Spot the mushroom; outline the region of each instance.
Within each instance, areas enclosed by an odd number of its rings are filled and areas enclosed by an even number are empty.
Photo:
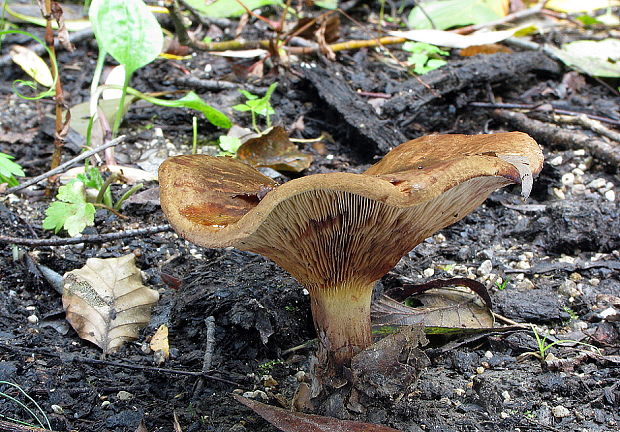
[[[489,135],[435,135],[423,137],[401,144],[362,174],[346,173],[315,174],[293,180],[280,185],[239,160],[201,155],[176,156],[164,161],[159,170],[162,209],[179,235],[196,244],[211,248],[234,247],[266,256],[293,275],[309,292],[314,323],[319,342],[317,374],[324,378],[342,378],[354,355],[371,344],[370,305],[374,284],[397,264],[400,258],[433,233],[461,219],[482,203],[492,191],[512,183],[522,183],[524,196],[529,194],[533,176],[540,172],[543,162],[542,152],[536,142],[524,133],[512,132]]]

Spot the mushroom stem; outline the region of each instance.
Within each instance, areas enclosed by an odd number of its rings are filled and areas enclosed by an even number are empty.
[[[350,366],[351,358],[372,343],[370,315],[370,308],[374,282],[370,285],[354,286],[342,286],[331,288],[323,288],[310,291],[312,314],[319,341],[318,357],[323,365],[323,374],[328,376],[341,375],[343,366]]]

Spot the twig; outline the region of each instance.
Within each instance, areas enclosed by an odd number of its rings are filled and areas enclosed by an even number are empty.
[[[215,345],[215,318],[212,316],[210,316],[205,319],[205,323],[207,328],[206,333],[206,344],[205,353],[203,359],[202,373],[207,374],[211,368],[212,361]]]
[[[499,109],[515,109],[538,110],[544,112],[549,110],[543,108],[543,106],[539,104],[528,104],[506,103],[469,102],[469,105],[477,107]],[[553,107],[553,112],[557,114],[575,116],[585,115],[589,118],[597,121],[616,125],[620,125],[620,121],[605,117],[574,111],[560,109]]]
[[[115,367],[126,369],[148,371],[158,373],[189,376],[200,377],[240,387],[239,383],[226,379],[204,374],[203,372],[190,371],[141,365],[89,358],[78,356],[73,356],[67,353],[61,353],[51,352],[41,349],[29,347],[27,351],[11,345],[1,343],[0,348],[15,352],[21,355],[25,355],[32,356],[33,352],[37,354],[53,357],[60,358],[64,361],[70,361],[82,363]]]
[[[91,235],[84,235],[79,237],[65,238],[56,237],[47,239],[36,239],[16,237],[6,236],[0,235],[0,243],[30,246],[56,246],[86,243],[99,243],[126,238],[169,231],[171,230],[170,225],[166,224],[143,228],[135,229],[103,234]]]
[[[31,179],[17,186],[10,188],[5,192],[8,194],[15,193],[41,181],[51,176],[62,172],[74,164],[108,148],[120,144],[125,138],[125,136],[121,136],[94,149],[85,152],[47,172]]]
[[[577,124],[587,128],[620,144],[620,133],[614,131],[605,127],[599,121],[589,118],[586,114],[582,114],[577,116],[557,116],[559,117],[555,120],[560,123]]]
[[[581,133],[575,131],[571,131],[536,120],[530,118],[522,113],[505,110],[494,110],[491,115],[496,118],[512,124],[512,126],[531,135],[539,141],[551,146],[567,149],[585,149],[602,163],[606,164],[616,171],[620,165],[620,146],[614,146],[602,140],[593,138]]]
[[[266,87],[258,87],[247,83],[241,84],[227,81],[208,79],[201,79],[194,76],[182,76],[175,79],[175,85],[189,87],[193,89],[211,91],[217,91],[243,88],[258,96],[262,96],[266,93],[267,89]]]

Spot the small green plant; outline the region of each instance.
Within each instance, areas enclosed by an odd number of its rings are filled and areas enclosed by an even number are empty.
[[[439,68],[448,62],[440,57],[449,55],[449,52],[445,51],[434,45],[421,42],[405,42],[401,48],[406,51],[411,53],[407,59],[407,63],[413,66],[413,72],[420,75]]]
[[[41,428],[51,430],[51,425],[45,412],[36,401],[23,390],[19,385],[5,381],[0,381],[0,387],[5,386],[11,387],[15,389],[28,401],[26,404],[15,397],[10,395],[4,391],[0,391],[0,397],[10,401],[21,407],[24,410],[36,421]],[[0,414],[0,418],[4,418],[8,420],[25,426],[29,428],[36,428],[37,426],[23,421]],[[29,402],[35,406],[37,412],[28,407],[27,403]]]
[[[541,336],[534,325],[531,326],[532,331],[536,339],[538,351],[537,353],[531,353],[541,360],[541,362],[544,362],[546,357],[546,352],[551,348],[556,345],[564,343],[569,343],[586,346],[593,349],[598,351],[598,348],[590,344],[583,342],[567,339],[557,340],[551,343],[547,343],[547,335],[543,335]]]
[[[140,189],[144,184],[138,184],[132,187],[114,204],[109,185],[119,177],[115,174],[110,175],[105,181],[97,168],[86,165],[84,174],[79,174],[76,179],[60,187],[56,197],[57,201],[52,202],[46,211],[46,216],[43,223],[43,229],[53,230],[57,233],[64,228],[72,237],[80,233],[88,226],[94,226],[95,207],[102,207],[114,212],[118,211],[124,201]],[[90,200],[87,193],[87,189],[96,190],[97,194],[94,200]]]
[[[239,90],[240,92],[246,99],[245,103],[233,106],[233,109],[237,111],[244,112],[248,111],[251,112],[252,120],[252,125],[255,131],[259,133],[261,132],[257,125],[257,116],[263,116],[266,120],[266,128],[271,128],[271,115],[275,114],[275,111],[271,105],[270,99],[278,83],[277,82],[271,84],[264,96],[260,98],[257,96],[245,90]]]
[[[507,284],[508,284],[510,280],[510,276],[508,276],[507,278],[500,283],[501,282],[497,281],[495,283],[496,288],[501,291],[505,290],[507,288]]]
[[[267,361],[263,363],[259,364],[258,368],[259,370],[262,374],[266,374],[270,373],[275,366],[282,364],[284,364],[284,362],[280,360],[270,360],[272,361]]]
[[[567,313],[571,319],[568,321],[577,320],[579,319],[579,315],[571,308],[568,306],[564,306],[563,309],[563,311]]]
[[[17,178],[25,175],[22,167],[18,164],[12,161],[14,157],[4,153],[0,153],[0,183],[7,183],[11,187],[19,185]]]

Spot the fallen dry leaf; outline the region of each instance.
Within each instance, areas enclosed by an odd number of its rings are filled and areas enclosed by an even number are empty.
[[[163,357],[167,360],[169,358],[170,354],[168,336],[169,333],[168,328],[165,324],[162,324],[157,330],[151,339],[149,347],[155,352],[160,351],[163,353]]]
[[[51,71],[43,59],[36,54],[32,49],[18,45],[13,45],[10,49],[9,55],[13,61],[17,64],[29,75],[36,81],[46,87],[52,87],[54,83]]]
[[[344,431],[351,432],[401,432],[392,428],[380,425],[347,420],[342,420],[330,417],[321,416],[289,411],[284,409],[268,405],[237,395],[232,394],[236,400],[250,408],[274,426],[283,431],[288,432],[340,432]]]
[[[140,271],[135,265],[135,256],[131,254],[120,257],[103,259],[95,258],[88,259],[84,267],[69,272],[64,275],[63,307],[66,313],[66,318],[81,338],[91,341],[102,349],[105,354],[115,351],[126,341],[138,338],[139,332],[150,320],[151,310],[160,297],[158,293],[142,284]]]
[[[267,133],[258,137],[249,139],[242,144],[237,151],[237,158],[257,167],[268,167],[276,170],[287,171],[300,172],[309,167],[312,162],[312,157],[311,155],[300,152],[295,144],[291,142],[285,130],[279,126],[275,126]]]

